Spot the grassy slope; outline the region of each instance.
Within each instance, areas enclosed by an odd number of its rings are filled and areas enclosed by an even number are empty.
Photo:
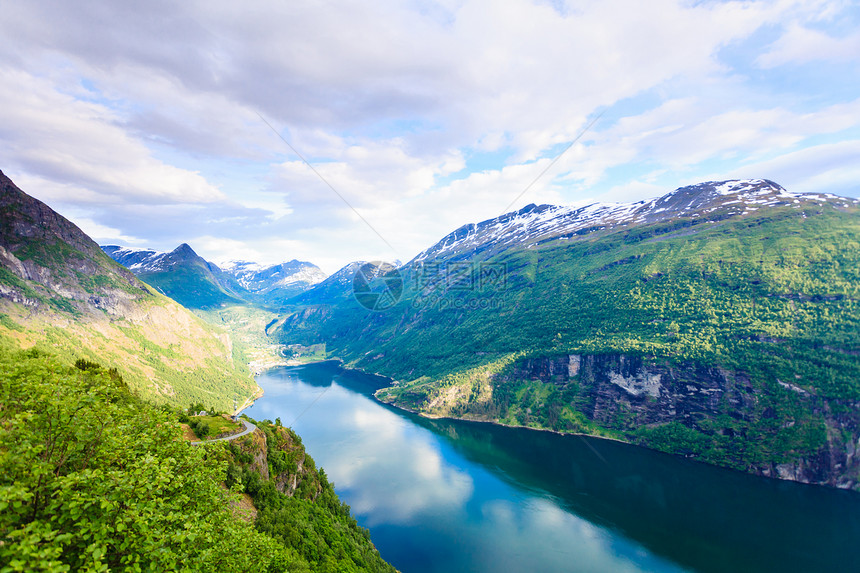
[[[80,358],[96,361],[119,370],[135,392],[156,403],[184,406],[191,402],[200,402],[224,410],[231,410],[235,403],[240,404],[257,390],[240,349],[234,347],[227,333],[209,325],[166,297],[154,295],[136,305],[135,313],[129,316],[89,316],[61,310],[32,314],[19,305],[0,300],[0,338],[11,340],[20,348],[34,347],[53,352],[70,361]]]
[[[404,300],[390,312],[371,314],[346,298],[334,307],[299,309],[285,321],[283,342],[326,342],[330,353],[345,358],[350,364],[402,381],[385,396],[394,403],[432,414],[472,413],[511,423],[624,436],[610,427],[595,427],[577,411],[575,396],[552,395],[552,387],[524,380],[496,388],[488,375],[509,372],[515,359],[540,356],[619,353],[656,356],[671,364],[697,363],[746,372],[783,418],[772,422],[753,420],[752,438],[788,416],[813,429],[786,442],[773,439],[766,446],[777,459],[820,441],[820,420],[807,408],[798,413],[777,381],[791,382],[828,402],[835,409],[860,398],[860,223],[857,207],[844,211],[825,205],[802,208],[782,207],[722,221],[693,223],[689,220],[592,235],[565,243],[558,241],[527,251],[508,251],[492,259],[507,266],[507,281],[503,287],[466,291],[407,292]],[[647,435],[638,439],[657,447],[673,438]],[[501,399],[520,408],[506,409],[486,402]],[[741,465],[763,452],[751,452],[736,463]],[[551,424],[548,411],[555,401],[557,409]],[[529,408],[538,414],[526,419],[520,414]]]

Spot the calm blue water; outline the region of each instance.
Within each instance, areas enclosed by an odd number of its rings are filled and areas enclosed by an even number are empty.
[[[266,394],[246,411],[252,418],[276,420],[295,429],[361,525],[368,528],[383,557],[405,573],[468,571],[474,572],[793,571],[860,571],[860,494],[757,478],[614,442],[458,421],[428,420],[379,404],[370,395],[382,382],[375,377],[340,369],[334,362],[273,370],[257,378]]]

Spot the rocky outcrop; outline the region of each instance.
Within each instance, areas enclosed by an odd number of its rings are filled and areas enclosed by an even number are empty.
[[[301,442],[296,435],[289,429],[263,422],[258,424],[257,430],[247,436],[233,441],[231,448],[235,459],[248,469],[259,474],[263,481],[272,481],[277,490],[289,496],[293,496],[298,492],[310,499],[315,499],[322,490],[320,477],[314,462],[307,454]]]
[[[740,419],[752,415],[755,404],[754,390],[749,379],[743,374],[695,364],[673,365],[652,357],[611,355],[569,355],[527,360],[523,366],[517,365],[514,376],[551,382],[562,387],[573,382],[578,383],[585,398],[583,412],[594,421],[608,424],[623,409],[635,425],[656,424],[682,420],[692,423],[701,418],[715,416],[722,412],[730,412],[732,416]]]
[[[48,301],[53,298],[62,298],[83,314],[105,311],[111,314],[121,315],[130,304],[144,298],[150,292],[130,271],[116,264],[100,250],[97,244],[75,225],[43,203],[21,191],[10,179],[0,171],[0,267],[21,281],[7,280],[0,292],[0,297],[33,309],[44,310],[52,308]]]
[[[826,435],[823,445],[812,450],[799,453],[792,460],[751,464],[746,470],[762,476],[843,488],[860,488],[860,404],[825,400],[796,385],[776,380],[770,388],[756,385],[744,373],[693,363],[675,363],[655,357],[618,354],[588,355],[571,354],[524,359],[495,377],[494,385],[532,380],[551,384],[576,395],[576,409],[601,426],[614,427],[629,434],[639,429],[677,423],[707,435],[718,435],[728,440],[748,441],[756,425],[780,429],[789,429],[796,423],[791,414],[779,414],[770,404],[785,399],[812,418],[823,422]]]

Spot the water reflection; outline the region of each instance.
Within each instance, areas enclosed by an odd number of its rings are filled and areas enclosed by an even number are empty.
[[[316,365],[312,367],[278,370],[258,379],[267,394],[247,412],[255,418],[280,418],[284,424],[292,425],[303,438],[309,451],[335,483],[338,493],[350,506],[361,524],[370,528],[374,540],[384,557],[406,572],[419,571],[671,571],[677,568],[630,542],[565,510],[551,497],[536,497],[505,482],[480,465],[471,462],[427,428],[412,419],[375,402],[366,395],[380,385],[378,380],[355,373],[343,373],[335,365]]]
[[[415,418],[415,422],[432,429],[466,458],[494,472],[499,478],[523,488],[552,495],[562,507],[591,522],[617,531],[659,554],[696,571],[823,571],[860,570],[860,546],[854,541],[860,537],[860,494],[850,492],[766,479],[706,465],[615,442],[500,427],[491,425]]]
[[[267,396],[278,395],[279,400],[262,400],[248,415],[271,418],[280,417],[283,423],[292,425],[308,442],[309,450],[342,494],[348,495],[354,512],[364,517],[369,527],[382,523],[395,524],[409,524],[417,514],[431,510],[442,511],[461,507],[472,494],[473,484],[468,474],[444,463],[436,440],[427,432],[416,431],[408,421],[343,387],[333,380],[336,370],[320,377],[321,372],[314,372],[313,385],[300,383],[298,378],[289,375],[281,384],[266,387]],[[325,445],[321,448],[311,447],[311,443]]]
[[[362,525],[367,526],[383,556],[404,572],[423,571],[802,571],[859,570],[860,495],[764,479],[698,464],[624,444],[473,423],[425,419],[382,406],[368,396],[384,382],[375,377],[340,370],[335,364],[324,364],[274,371],[258,379],[267,394],[248,412],[255,418],[280,418],[299,432],[312,455],[325,470]]]

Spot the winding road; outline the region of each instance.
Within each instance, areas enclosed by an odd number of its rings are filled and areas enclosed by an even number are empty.
[[[188,442],[194,445],[206,444],[216,442],[233,440],[251,433],[257,429],[256,425],[246,420],[239,420],[244,424],[245,428],[242,432],[228,436],[209,440],[197,441]]]

